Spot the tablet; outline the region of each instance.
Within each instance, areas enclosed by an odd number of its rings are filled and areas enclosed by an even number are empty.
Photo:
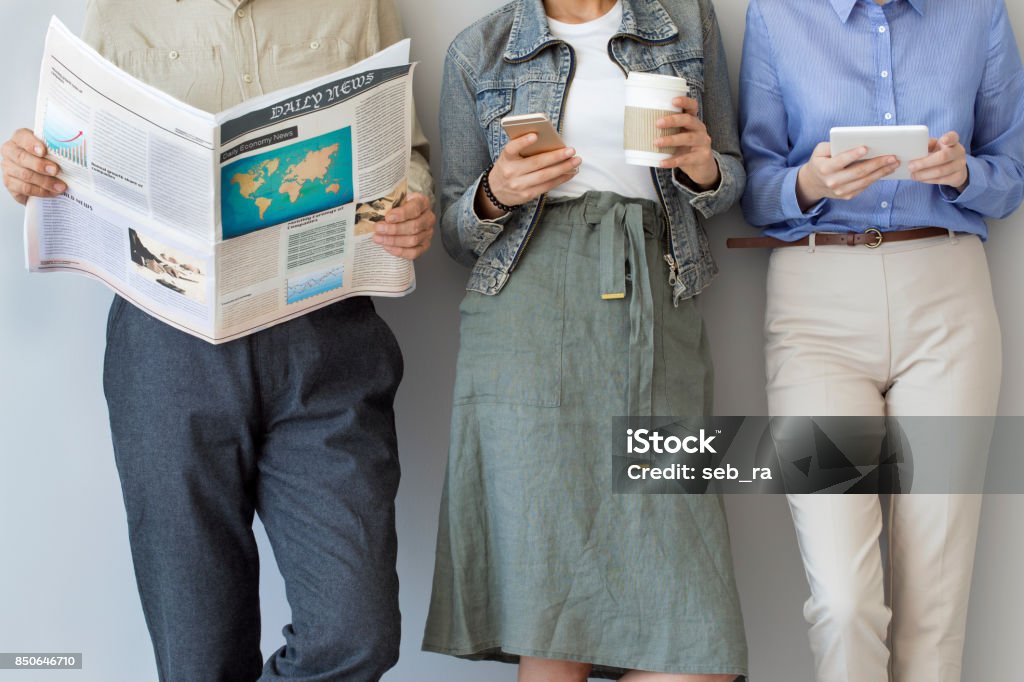
[[[835,156],[861,146],[866,146],[869,150],[866,160],[882,156],[896,156],[900,161],[900,167],[893,173],[882,180],[911,180],[911,174],[907,166],[909,162],[927,156],[930,138],[928,126],[909,126],[834,127],[830,131],[831,154]]]

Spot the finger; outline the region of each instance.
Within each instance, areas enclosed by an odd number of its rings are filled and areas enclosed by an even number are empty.
[[[54,192],[45,188],[30,184],[16,178],[7,176],[5,179],[5,186],[12,195],[23,195],[27,197],[53,198],[60,195],[60,192]]]
[[[3,173],[5,177],[11,177],[32,185],[60,194],[67,189],[65,183],[49,175],[42,174],[9,160],[5,159],[2,164]]]
[[[831,148],[830,143],[826,142],[820,142],[815,148],[812,154],[812,157],[819,158],[831,158]]]
[[[415,260],[425,253],[429,248],[429,244],[425,244],[417,247],[384,247],[385,251],[394,256],[410,260]]]
[[[865,176],[853,181],[834,190],[835,195],[839,198],[848,200],[854,198],[862,193],[868,188],[877,182],[892,174],[898,167],[898,165],[894,167],[887,165]]]
[[[960,139],[959,134],[955,131],[948,132],[939,139],[939,143],[943,146],[948,147],[954,147],[960,144]]]
[[[16,202],[22,205],[26,205],[29,197],[23,194],[11,194]]]
[[[44,157],[47,152],[46,144],[41,140],[37,138],[31,130],[23,128],[16,131],[12,137],[12,141],[20,148],[33,154],[38,157]]]
[[[861,146],[832,157],[829,161],[824,164],[826,174],[836,173],[845,169],[855,162],[864,158],[869,152],[867,147]]]
[[[699,105],[696,99],[688,97],[678,97],[672,100],[673,106],[683,111],[684,113],[696,116],[699,111]]]
[[[701,131],[706,130],[705,123],[695,116],[688,114],[673,114],[660,119],[656,122],[657,128],[681,128],[689,130],[697,130]]]
[[[576,156],[576,149],[569,147],[564,148],[529,157],[521,161],[517,164],[516,168],[520,175],[524,175],[548,168],[564,162]]]
[[[417,234],[433,230],[435,223],[435,217],[433,212],[429,211],[411,220],[396,224],[377,223],[375,229],[375,233],[381,235],[404,235]]]
[[[426,232],[419,232],[421,233],[397,235],[389,235],[374,234],[373,241],[381,245],[408,248],[414,247],[421,244],[426,239]]]
[[[59,166],[53,162],[35,154],[33,150],[23,148],[17,144],[12,140],[4,145],[2,153],[4,161],[19,166],[23,167],[44,175],[55,176],[59,173]]]
[[[426,196],[419,193],[412,193],[402,205],[388,211],[386,215],[386,221],[393,224],[405,222],[414,219],[427,211],[430,207],[430,203]]]
[[[502,152],[507,158],[513,160],[523,158],[521,153],[538,140],[538,136],[534,133],[528,133],[528,134],[512,139],[507,143]]]
[[[953,161],[945,164],[920,170],[912,173],[912,179],[916,181],[940,184],[938,180],[945,179],[960,174],[963,169],[962,163],[958,161]]]
[[[899,166],[899,160],[891,155],[867,160],[853,164],[846,169],[830,176],[826,180],[826,185],[833,189],[845,186],[870,176],[884,169],[888,169],[888,173],[894,172]]]
[[[690,132],[688,133],[681,133],[660,138],[654,140],[656,147],[684,147],[688,148],[701,147],[711,147],[711,139],[706,133]]]
[[[582,158],[578,157],[574,157],[561,163],[531,173],[521,178],[525,191],[536,196],[544,192],[537,191],[537,187],[546,185],[554,179],[563,175],[570,176],[574,176],[582,162]]]
[[[914,160],[908,165],[908,169],[913,173],[926,170],[932,168],[939,167],[958,160],[961,155],[958,152],[959,147],[955,148],[945,147],[941,147],[936,151],[921,159]]]

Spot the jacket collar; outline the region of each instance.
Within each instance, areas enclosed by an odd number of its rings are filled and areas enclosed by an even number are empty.
[[[832,6],[843,23],[846,23],[854,7],[859,0],[830,0]],[[908,0],[913,7],[917,10],[919,14],[924,15],[927,4],[927,0]],[[873,0],[867,0],[865,1],[873,2]]]
[[[512,62],[521,62],[531,59],[548,46],[559,42],[550,32],[543,0],[518,0],[508,41],[504,55],[505,59]],[[618,33],[649,43],[665,43],[676,39],[680,32],[668,13],[658,0],[620,0],[624,16]]]

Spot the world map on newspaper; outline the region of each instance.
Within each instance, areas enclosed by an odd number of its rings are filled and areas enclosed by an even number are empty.
[[[225,166],[221,171],[222,219],[223,239],[229,239],[349,203],[354,199],[351,128],[347,127],[328,134],[239,160]]]

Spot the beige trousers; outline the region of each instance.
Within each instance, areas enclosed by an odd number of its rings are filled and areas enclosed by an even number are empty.
[[[996,413],[1001,379],[1001,339],[984,249],[978,237],[952,236],[884,245],[877,249],[843,246],[778,248],[771,256],[767,290],[766,337],[769,412],[774,416],[984,416]],[[959,682],[981,495],[892,495],[889,518],[889,564],[883,567],[879,541],[884,523],[879,497],[871,495],[790,495],[789,499],[811,593],[804,607],[819,682]],[[906,433],[919,469],[928,469],[928,451],[940,436],[926,428],[912,428]],[[983,462],[991,430],[962,447],[975,449]],[[886,571],[891,584],[889,605],[885,598]]]

